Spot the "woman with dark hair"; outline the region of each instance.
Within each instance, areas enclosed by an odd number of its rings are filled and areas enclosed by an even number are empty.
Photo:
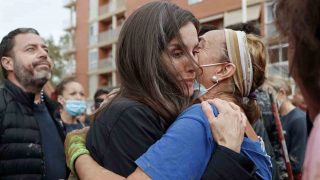
[[[85,116],[86,106],[85,96],[83,86],[73,77],[69,77],[65,78],[57,85],[55,90],[55,94],[60,105],[59,114],[64,126],[65,132],[67,133],[73,130],[78,129],[85,127],[85,124],[83,123],[79,120],[80,116]]]
[[[288,54],[288,61],[291,74],[300,88],[308,108],[309,115],[313,122],[313,129],[309,137],[303,169],[303,179],[307,180],[319,179],[320,175],[320,158],[319,154],[320,142],[320,72],[320,20],[320,0],[306,0],[302,1],[298,0],[278,0],[276,7],[276,22],[281,34],[287,37],[289,41]]]
[[[192,103],[193,83],[197,75],[197,67],[195,57],[197,51],[198,39],[197,34],[199,27],[199,22],[190,12],[182,9],[175,5],[165,1],[159,1],[146,4],[133,13],[126,21],[123,26],[120,33],[117,46],[116,62],[121,84],[120,90],[115,98],[96,115],[96,119],[88,132],[86,145],[92,157],[101,165],[110,170],[123,176],[127,176],[133,172],[137,167],[134,161],[146,151],[148,147],[156,142],[164,133],[178,115]]]
[[[175,119],[191,102],[190,98],[194,90],[193,86],[197,74],[195,61],[198,50],[197,21],[191,13],[167,2],[152,2],[140,8],[128,18],[120,34],[118,45],[117,64],[122,82],[120,92],[95,121],[87,136],[87,146],[93,158],[101,165],[109,170],[126,177],[136,170],[130,177],[140,179],[146,178],[161,179],[200,179],[203,174],[205,178],[213,178],[230,177],[223,167],[235,170],[232,177],[251,177],[254,165],[250,160],[254,162],[257,168],[256,176],[267,179],[270,175],[269,159],[261,148],[260,142],[255,142],[246,138],[240,154],[240,146],[244,137],[243,133],[244,129],[239,129],[239,144],[231,147],[224,143],[220,148],[213,139],[211,133],[210,126],[201,110],[201,104],[194,105],[182,113],[174,123],[169,119]],[[86,178],[83,172],[93,170],[90,166],[80,162],[84,158],[80,156],[77,162],[78,172],[81,179]],[[220,153],[220,157],[211,159],[216,166],[205,170],[213,152]],[[105,179],[112,176],[106,171],[97,170],[93,175],[101,177],[99,173],[103,173]],[[231,105],[236,111],[231,110],[230,114],[235,115],[241,110],[235,105]],[[218,118],[231,118],[225,116],[222,106]],[[244,124],[243,119],[237,116],[237,123]],[[214,82],[214,84],[206,87],[211,90],[219,82]],[[234,64],[227,67],[222,67],[230,71]],[[220,161],[221,167],[216,163],[225,157],[225,162]],[[254,135],[247,133],[250,138],[257,139]],[[149,146],[156,143],[142,156]],[[253,120],[256,116],[250,116],[249,120]],[[217,67],[226,63],[218,63]],[[67,154],[73,150],[67,149]],[[240,174],[236,169],[241,168]],[[213,106],[214,110],[217,114],[217,109]],[[72,155],[71,160],[77,158]],[[96,177],[89,176],[90,180]],[[238,161],[244,162],[244,164],[238,163]],[[223,104],[228,108],[228,104]]]

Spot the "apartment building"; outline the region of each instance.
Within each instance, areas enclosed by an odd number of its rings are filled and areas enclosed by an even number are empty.
[[[89,12],[88,10],[89,6],[89,2],[86,0],[64,0],[64,6],[70,13],[69,17],[64,23],[64,29],[68,37],[65,47],[62,48],[62,52],[64,56],[68,59],[70,66],[74,66],[72,74],[74,74],[84,87],[87,94],[88,92],[88,83],[89,85],[88,78],[88,48],[89,40],[88,36],[89,26],[88,18]]]
[[[112,86],[116,86],[118,83],[117,79],[115,62],[116,44],[119,34],[120,30],[125,19],[125,15],[126,7],[125,0],[90,0],[89,9],[89,33],[88,56],[88,63],[89,93],[90,97],[92,97],[97,88],[101,87]]]
[[[114,59],[116,50],[116,44],[119,33],[120,30],[125,18],[124,14],[126,9],[125,2],[124,0],[65,0],[64,7],[70,11],[70,17],[65,24],[64,30],[65,30],[69,37],[68,44],[63,49],[63,54],[67,56],[70,61],[74,61],[75,71],[75,75],[84,87],[89,99],[91,100],[97,88],[109,86],[117,86],[117,81],[115,63]]]
[[[268,73],[271,74],[277,74],[287,78],[289,77],[287,53],[288,44],[278,36],[274,22],[274,0],[246,0],[246,20],[260,29],[261,36],[263,37],[268,49],[269,58]],[[220,28],[235,24],[242,22],[242,0],[172,0],[170,1],[179,5],[179,6],[189,10],[197,17],[202,24],[210,24]],[[127,16],[138,7],[150,1],[148,0],[127,0]]]
[[[70,21],[65,29],[70,35],[70,45],[65,49],[65,53],[70,54],[70,59],[75,58],[76,71],[75,74],[84,87],[89,99],[92,99],[93,95],[98,87],[117,86],[119,82],[117,78],[115,62],[116,44],[120,30],[125,19],[136,9],[151,0],[66,0],[65,7],[70,10]],[[247,14],[246,19],[260,29],[261,35],[265,37],[265,40],[268,46],[270,57],[270,64],[269,69],[270,73],[276,73],[286,75],[288,70],[286,53],[287,49],[287,44],[279,40],[274,24],[273,10],[274,4],[272,0],[246,0]],[[202,24],[211,24],[221,28],[234,24],[242,22],[242,5],[240,0],[172,0],[171,2],[175,3],[184,8],[192,11]]]

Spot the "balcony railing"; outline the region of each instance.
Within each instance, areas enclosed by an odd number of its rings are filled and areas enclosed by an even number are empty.
[[[89,45],[93,45],[97,44],[98,40],[98,36],[96,35],[92,35],[94,36],[90,36],[89,39]]]
[[[65,67],[65,74],[70,75],[75,74],[76,70],[76,60],[74,59],[69,59],[68,62]]]
[[[76,0],[63,0],[63,3],[64,7],[68,8],[76,4]]]
[[[73,43],[70,43],[63,45],[61,48],[63,54],[70,54],[75,52],[75,45]]]
[[[284,62],[279,62],[271,64],[268,65],[268,71],[269,75],[278,75],[284,77],[289,77],[288,61],[282,61]]]
[[[106,4],[100,7],[99,10],[99,16],[101,16],[105,14],[110,13],[116,10],[115,4],[113,3],[109,3],[107,4]]]
[[[116,42],[118,38],[120,31],[122,27],[123,26],[120,26],[115,29],[108,30],[103,32],[99,33],[98,38],[98,43],[101,45],[106,45]]]
[[[75,28],[76,26],[76,21],[74,20],[75,21],[65,20],[63,22],[63,27],[65,31],[68,31]]]
[[[278,35],[279,35],[278,30],[277,32],[276,26],[274,22],[266,24],[265,25],[266,37],[274,37]]]
[[[111,71],[115,70],[115,66],[113,62],[113,58],[111,57],[110,57],[100,60],[97,61],[89,64],[89,72],[94,73],[94,72],[103,73],[111,72]]]
[[[126,3],[126,1],[124,0],[117,0],[116,5],[117,5],[117,9],[124,7],[125,7]]]
[[[114,12],[118,9],[125,7],[125,0],[117,0],[116,3],[109,3],[104,5],[99,8],[99,16],[100,16],[110,13],[110,14]]]

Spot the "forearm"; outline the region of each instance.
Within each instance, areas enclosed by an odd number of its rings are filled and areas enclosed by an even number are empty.
[[[82,180],[103,180],[107,179],[114,180],[121,180],[125,179],[125,178],[106,169],[102,167],[93,160],[90,156],[85,154],[78,157],[75,163],[75,166],[78,177]]]
[[[257,179],[255,175],[255,166],[253,162],[247,158],[238,153],[226,148],[227,147],[218,146],[212,155],[212,156],[209,162],[206,170],[202,177],[202,179],[208,179],[212,180],[217,179]]]

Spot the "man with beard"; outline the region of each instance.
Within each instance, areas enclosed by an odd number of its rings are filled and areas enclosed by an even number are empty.
[[[0,89],[0,179],[66,179],[67,175],[63,145],[64,135],[61,125],[54,117],[57,107],[55,103],[51,102],[47,96],[43,93],[42,89],[46,82],[50,79],[53,65],[52,61],[48,55],[48,49],[43,40],[35,29],[29,28],[19,28],[12,31],[1,40],[0,47],[0,56],[2,69],[5,79],[4,88]]]

